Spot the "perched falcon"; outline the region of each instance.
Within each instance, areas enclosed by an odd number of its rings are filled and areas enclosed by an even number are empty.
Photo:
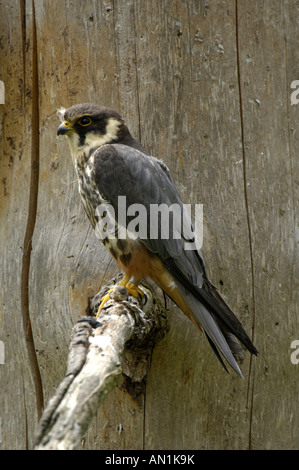
[[[244,354],[240,343],[253,354],[257,355],[257,351],[239,321],[216,289],[208,279],[201,253],[197,248],[186,249],[186,241],[190,242],[193,232],[189,216],[185,210],[168,168],[163,162],[149,155],[133,137],[118,112],[95,104],[85,103],[61,110],[62,122],[58,128],[57,135],[67,135],[73,161],[78,178],[79,191],[86,213],[94,228],[106,214],[99,215],[96,209],[104,204],[113,208],[116,225],[115,230],[106,230],[103,242],[124,273],[122,284],[133,294],[139,293],[138,284],[143,278],[150,278],[168,295],[206,336],[213,350],[224,367],[223,356],[235,371],[243,377],[237,361]],[[169,207],[174,204],[181,209],[180,222],[190,224],[189,236],[183,233],[178,237],[177,228],[180,224],[171,218],[169,237],[161,237],[161,230],[166,221],[159,219],[157,236],[151,236],[151,228],[150,209],[163,204]],[[132,236],[129,230],[129,224],[132,219],[132,215],[120,213],[118,202],[120,196],[126,197],[126,207],[144,207],[147,215],[139,220],[139,232],[143,230],[146,236],[140,237]],[[121,227],[125,232],[125,236],[119,237]]]

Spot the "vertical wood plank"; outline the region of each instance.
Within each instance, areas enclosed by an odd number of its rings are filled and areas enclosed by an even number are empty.
[[[0,333],[5,352],[5,362],[0,367],[1,395],[1,431],[2,441],[0,445],[2,449],[25,449],[31,446],[42,398],[32,334],[28,298],[29,283],[28,276],[31,254],[30,237],[34,224],[30,186],[34,170],[33,166],[31,133],[32,127],[32,59],[33,55],[32,32],[32,15],[26,18],[26,2],[11,1],[13,2],[2,2],[0,18],[1,24],[1,78],[5,85],[5,104],[0,106],[1,120],[1,154],[0,163],[1,167],[0,226],[1,233],[0,304]]]
[[[298,222],[296,212],[298,193],[298,149],[296,124],[299,107],[290,105],[291,81],[299,79],[298,60],[298,7],[295,1],[204,0],[120,1],[38,0],[2,1],[0,42],[1,76],[6,88],[5,105],[0,105],[1,138],[0,181],[0,258],[0,339],[5,345],[5,364],[0,364],[2,448],[30,448],[41,401],[37,394],[40,384],[46,402],[63,376],[71,328],[87,306],[88,298],[116,273],[116,267],[93,233],[81,205],[67,142],[56,138],[57,108],[91,100],[115,108],[122,113],[132,132],[150,153],[164,160],[170,169],[184,202],[204,204],[204,237],[202,250],[210,277],[226,297],[249,333],[253,333],[260,357],[251,361],[247,354],[242,368],[245,381],[223,371],[203,338],[182,313],[170,304],[170,332],[154,349],[145,393],[135,400],[120,386],[106,398],[82,444],[84,449],[291,449],[297,447],[298,412],[292,398],[298,394],[297,368],[290,360],[292,340],[298,339]],[[32,223],[32,251],[24,259],[24,239]],[[36,186],[30,189],[30,180],[37,163]],[[29,341],[26,320],[31,325],[34,343]],[[24,286],[28,294],[29,305],[24,308]],[[36,213],[29,208],[37,195]]]
[[[249,216],[251,227],[255,293],[255,338],[261,353],[256,365],[256,374],[253,392],[253,403],[251,441],[251,448],[297,448],[298,411],[294,407],[293,398],[298,392],[298,374],[290,360],[290,345],[298,331],[298,298],[295,293],[298,280],[294,276],[295,271],[296,247],[294,220],[295,209],[294,190],[296,183],[294,144],[290,127],[290,67],[293,75],[299,73],[298,65],[289,60],[290,51],[298,38],[298,13],[293,2],[278,2],[271,3],[265,2],[238,3],[238,12],[242,107],[244,127],[244,142],[246,166]],[[271,406],[267,405],[267,397],[271,397]]]
[[[85,2],[76,2],[75,13],[70,21],[69,10],[63,2],[36,2],[38,36],[41,121],[40,144],[40,172],[38,210],[33,242],[34,249],[31,265],[31,309],[39,361],[46,401],[50,398],[65,372],[65,361],[60,359],[67,356],[71,328],[78,318],[85,313],[89,298],[97,293],[101,287],[117,273],[116,265],[95,235],[84,212],[78,192],[76,178],[67,142],[57,138],[56,133],[59,122],[55,111],[61,106],[68,107],[75,103],[91,101],[118,108],[119,93],[118,88],[121,72],[119,68],[119,50],[125,40],[126,27],[116,35],[117,24],[121,24],[122,14],[113,6],[113,2],[101,3],[92,0]],[[121,441],[126,448],[142,447],[143,407],[132,403],[131,397],[119,389],[104,404],[86,437],[83,448],[96,448],[119,447]],[[58,36],[58,40],[49,42],[49,38]],[[136,87],[133,82],[131,92],[132,96]],[[127,431],[120,432],[120,426]]]
[[[145,9],[140,3],[138,12],[140,24],[139,34],[144,37],[139,44],[139,64],[142,74],[140,93],[142,102],[141,109],[146,109],[142,136],[155,156],[164,159],[171,169],[177,185],[186,203],[204,203],[204,236],[203,251],[211,278],[229,298],[230,303],[250,332],[251,326],[251,282],[248,233],[246,219],[242,162],[236,46],[235,2],[216,2],[208,6],[203,2],[160,2],[158,9],[150,2]],[[156,347],[146,393],[145,440],[147,448],[248,448],[250,411],[247,400],[247,389],[250,381],[248,357],[243,367],[247,380],[243,382],[232,376],[225,376],[205,340],[178,310],[171,317],[171,331],[162,343]],[[146,60],[154,44],[158,45],[156,64]],[[216,436],[214,431],[219,422],[225,422],[225,429]],[[235,422],[237,416],[243,426],[242,433],[236,433]],[[147,18],[152,18],[147,29],[142,28]],[[217,383],[221,374],[221,387]]]

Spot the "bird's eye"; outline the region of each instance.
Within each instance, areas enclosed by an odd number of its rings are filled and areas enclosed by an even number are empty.
[[[86,116],[84,117],[83,117],[77,122],[82,126],[87,126],[91,124],[92,123],[92,119]]]

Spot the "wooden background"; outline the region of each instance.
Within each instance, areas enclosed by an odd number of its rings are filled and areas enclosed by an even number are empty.
[[[121,388],[114,390],[106,399],[82,444],[84,449],[297,449],[299,444],[299,366],[291,363],[291,341],[299,339],[297,234],[298,241],[298,105],[291,106],[291,81],[299,79],[299,8],[297,0],[105,0],[1,0],[0,5],[0,78],[5,84],[5,104],[0,105],[0,241],[0,339],[5,347],[5,364],[0,364],[0,445],[4,449],[30,449],[38,417],[64,374],[71,329],[79,316],[84,314],[88,298],[116,273],[116,267],[93,233],[81,206],[67,142],[56,137],[57,108],[87,101],[97,102],[118,109],[135,135],[152,154],[165,160],[185,202],[204,204],[204,237],[203,252],[210,277],[225,295],[253,339],[261,355],[251,360],[247,354],[243,367],[244,380],[223,371],[203,338],[181,312],[172,307],[169,313],[170,332],[154,349],[145,393],[136,402]]]

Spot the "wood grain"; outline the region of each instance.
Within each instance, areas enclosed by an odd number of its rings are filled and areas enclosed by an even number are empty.
[[[3,450],[31,448],[42,401],[47,402],[64,375],[71,329],[88,305],[88,298],[117,273],[116,267],[93,233],[81,206],[67,142],[56,139],[57,109],[81,102],[93,101],[114,107],[121,112],[132,132],[152,154],[164,160],[169,167],[185,203],[203,203],[204,217],[204,240],[202,250],[211,279],[220,289],[254,340],[261,355],[251,360],[247,354],[242,368],[245,380],[223,372],[205,340],[179,311],[169,303],[170,332],[154,349],[145,392],[137,403],[122,389],[115,389],[104,401],[85,438],[82,449],[291,449],[298,448],[299,411],[294,399],[298,394],[298,367],[290,362],[291,342],[298,337],[298,179],[298,107],[290,104],[291,82],[299,79],[298,34],[299,11],[296,0],[209,0],[113,1],[3,0],[0,6],[0,47],[1,79],[6,86],[5,104],[0,106],[0,231],[1,235],[0,254],[0,339],[5,345],[5,364],[0,364],[1,396],[0,419]],[[25,257],[25,234],[33,247]]]

